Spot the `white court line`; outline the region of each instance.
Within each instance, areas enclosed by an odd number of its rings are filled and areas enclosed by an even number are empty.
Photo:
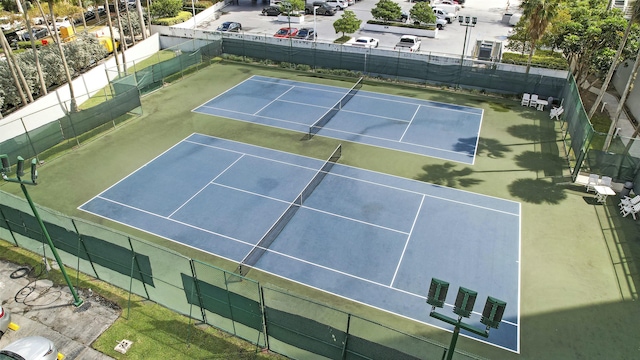
[[[515,214],[501,210],[464,202],[423,193],[394,186],[378,183],[373,181],[350,177],[345,175],[330,172],[328,175],[337,176],[352,180],[371,184],[409,193],[426,196],[432,198],[455,203],[474,207],[511,215],[519,216],[521,214]],[[211,145],[199,143],[192,140],[183,140],[186,142],[191,142],[200,145],[245,155],[289,165],[295,166],[316,171],[318,171],[318,169],[309,168],[299,165],[255,155]],[[497,199],[508,202],[514,202],[493,196],[474,193],[456,188],[455,191],[464,192],[475,195],[480,195],[484,197]],[[366,171],[397,178],[401,177],[368,170]],[[323,160],[311,158],[320,162]],[[342,166],[355,168],[347,165],[340,165]],[[237,142],[231,140],[226,141]],[[420,183],[429,184],[425,182]],[[269,149],[267,149],[273,151],[275,150]]]
[[[345,134],[385,141],[393,143],[405,144],[425,149],[430,149],[442,152],[461,155],[472,156],[465,152],[461,151],[460,152],[419,144],[404,142],[398,140],[363,134],[323,127],[323,130],[333,131]],[[312,126],[307,124],[276,118],[260,115],[256,115],[248,113],[244,113],[239,111],[230,110],[209,106],[202,106],[202,107],[251,116],[287,123],[303,126]],[[281,127],[269,124],[256,123],[255,121],[233,118],[229,118],[234,120],[241,121],[253,124],[268,126],[287,130],[301,132],[287,127]],[[431,155],[428,155],[429,157],[446,160],[460,162],[452,159]],[[387,149],[415,154],[415,152],[405,150],[401,150],[390,147]],[[210,116],[221,116],[219,115],[215,115],[204,112],[198,112]],[[365,143],[365,145],[378,146]],[[373,116],[375,115],[365,114],[369,116]]]
[[[223,174],[241,159],[246,155],[241,155],[234,161],[222,171],[211,180],[188,199],[170,214],[169,213],[168,218],[170,218],[178,211],[182,208],[205,189],[213,182]]]
[[[290,86],[289,89],[284,92],[277,97],[273,100],[264,106],[254,113],[251,115],[256,115],[263,110],[275,102],[279,100],[278,99],[286,94],[295,88],[295,86]]]
[[[394,274],[390,283],[391,287],[395,281],[397,274],[402,263],[402,261],[410,240],[411,240],[411,234],[412,234],[418,219],[422,206],[424,202],[425,196],[423,195],[419,206],[415,216],[409,233],[405,243],[404,247],[397,265]]]
[[[337,89],[343,89],[344,88],[328,85],[313,84],[323,87],[329,87],[334,88],[337,90],[328,89],[316,88],[303,85],[296,85],[299,84],[305,84],[304,82],[290,81],[296,84],[281,84],[276,81],[270,81],[255,79],[255,75],[245,81],[249,80],[258,82],[262,82],[272,84],[284,85],[289,86],[293,86],[299,88],[306,89],[314,91],[320,91],[332,93],[345,94]]]
[[[419,106],[418,106],[411,119],[405,130],[399,140],[399,142],[403,142],[403,139],[406,133],[410,127],[417,114],[421,107]]]
[[[238,242],[252,247],[256,245],[242,240],[241,240],[222,234],[212,231],[187,223],[154,213],[135,207],[106,198],[99,196],[95,197],[136,211],[137,211],[159,218],[173,222],[194,229],[218,236],[237,242]],[[109,220],[122,223],[111,218],[98,215]],[[144,230],[142,231],[154,234],[156,233],[148,230]],[[186,245],[180,241],[174,239],[170,239],[176,242]],[[133,228],[130,224],[124,223],[123,224]]]
[[[204,106],[207,103],[214,100],[223,95],[238,87],[246,82],[248,82],[256,75],[252,75],[250,78],[246,79],[232,87],[214,97],[206,101],[199,106],[198,106],[190,111],[194,112],[197,108]]]

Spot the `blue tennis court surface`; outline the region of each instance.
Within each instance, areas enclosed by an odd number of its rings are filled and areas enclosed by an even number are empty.
[[[478,291],[476,310],[481,312],[487,295],[508,302],[500,328],[492,330],[488,339],[477,338],[519,353],[520,235],[520,204],[510,201],[342,165],[334,165],[255,264],[257,269],[370,306],[438,327],[451,328],[446,324],[430,317],[426,297],[431,278],[435,277],[451,283],[447,304],[440,312],[453,317],[452,308],[458,285]],[[325,161],[198,134],[193,134],[153,160],[81,206],[82,210],[236,262],[241,262],[323,166]],[[482,328],[479,313],[474,313],[468,323]]]
[[[475,156],[483,113],[483,109],[364,91],[358,91],[316,135],[392,149],[469,164],[473,164]],[[311,126],[333,107],[350,89],[258,76],[253,76],[193,110],[195,112],[308,133]]]

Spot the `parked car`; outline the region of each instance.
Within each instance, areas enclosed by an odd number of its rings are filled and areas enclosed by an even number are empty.
[[[445,19],[440,17],[436,17],[436,21],[435,24],[423,24],[425,25],[435,25],[438,30],[444,30],[445,26],[449,23]],[[415,20],[414,25],[418,25],[422,24],[421,22]]]
[[[242,28],[241,24],[237,22],[223,22],[217,29],[217,31],[230,32],[238,32],[243,29]]]
[[[35,28],[35,27],[31,29],[32,31],[33,36],[34,40],[36,40],[44,38],[48,36],[48,30],[45,28]],[[31,39],[31,34],[27,31],[25,31],[22,35],[23,40],[26,41],[30,41]]]
[[[345,9],[349,6],[346,0],[326,0],[325,2],[329,5],[334,7],[337,10],[343,10]]]
[[[318,1],[320,2],[308,3],[305,6],[305,14],[309,15],[314,13],[314,7],[317,7],[315,11],[316,15],[322,15],[331,16],[335,15],[336,11],[335,8],[328,4],[322,1]]]
[[[304,40],[314,40],[317,35],[314,30],[313,28],[301,28],[294,37],[294,38]]]
[[[0,350],[0,359],[5,360],[61,360],[65,357],[62,354],[58,353],[58,349],[52,341],[46,338],[39,336],[32,336],[19,339],[11,343],[4,348]]]
[[[377,48],[379,45],[379,40],[374,38],[368,37],[359,37],[350,45],[354,46],[370,48]]]
[[[269,6],[262,9],[262,15],[267,16],[277,16],[281,14],[282,12],[278,6]]]
[[[282,28],[277,31],[274,35],[274,37],[279,38],[287,38],[294,37],[298,34],[298,29],[296,28],[290,28],[286,27],[288,28]]]
[[[57,17],[55,20],[55,24],[56,28],[67,27],[71,26],[71,24],[68,17],[64,16],[65,17]]]
[[[4,335],[9,327],[9,325],[11,322],[11,315],[9,311],[0,306],[0,339]]]

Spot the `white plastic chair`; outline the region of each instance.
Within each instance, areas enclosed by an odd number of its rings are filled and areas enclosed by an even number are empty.
[[[560,120],[559,117],[563,114],[564,110],[564,108],[562,107],[558,107],[556,108],[552,108],[550,112],[550,119],[553,119]]]
[[[595,191],[595,190],[594,186],[598,185],[600,181],[600,179],[599,175],[595,174],[590,174],[586,185],[586,190],[587,192],[591,191]]]
[[[611,187],[612,183],[612,178],[607,176],[603,176],[600,180],[598,184],[598,185],[602,186],[606,186]]]
[[[640,203],[640,195],[637,195],[633,198],[626,196],[620,200],[619,207],[621,210],[626,206],[632,206],[636,205]]]
[[[526,93],[524,93],[521,101],[521,105],[524,106],[529,106],[530,100],[531,99],[530,94]]]
[[[532,107],[536,107],[537,105],[538,95],[536,94],[532,94],[530,99],[529,106]]]
[[[631,213],[635,221],[637,219],[636,214],[640,212],[640,204],[638,204],[631,206],[632,205],[625,206],[622,208],[621,213],[623,216],[624,217],[625,217]]]

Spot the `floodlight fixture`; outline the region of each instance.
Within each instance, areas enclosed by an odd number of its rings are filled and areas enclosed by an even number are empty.
[[[10,167],[11,167],[8,155],[4,154],[0,154],[0,160],[2,165],[2,169],[1,171],[3,174],[11,172],[10,171]]]
[[[472,17],[472,24],[475,25],[477,24],[477,17]]]
[[[453,312],[458,315],[462,317],[470,317],[471,313],[472,313],[475,302],[477,296],[477,292],[463,287],[460,287],[457,295]]]
[[[481,323],[487,326],[487,331],[489,331],[489,328],[493,328],[497,329],[502,319],[506,306],[506,302],[489,296],[485,304],[481,319]]]
[[[444,304],[449,287],[449,283],[435,278],[432,278],[427,298],[427,303],[432,305],[432,310],[435,310],[435,307],[442,308]]]
[[[17,159],[16,172],[16,176],[17,174],[18,178],[22,177],[24,174],[24,158],[23,158],[20,156],[18,156]]]
[[[35,158],[34,157],[31,161],[31,179],[33,183],[33,184],[37,184],[37,179],[38,175],[37,168],[37,159]]]

